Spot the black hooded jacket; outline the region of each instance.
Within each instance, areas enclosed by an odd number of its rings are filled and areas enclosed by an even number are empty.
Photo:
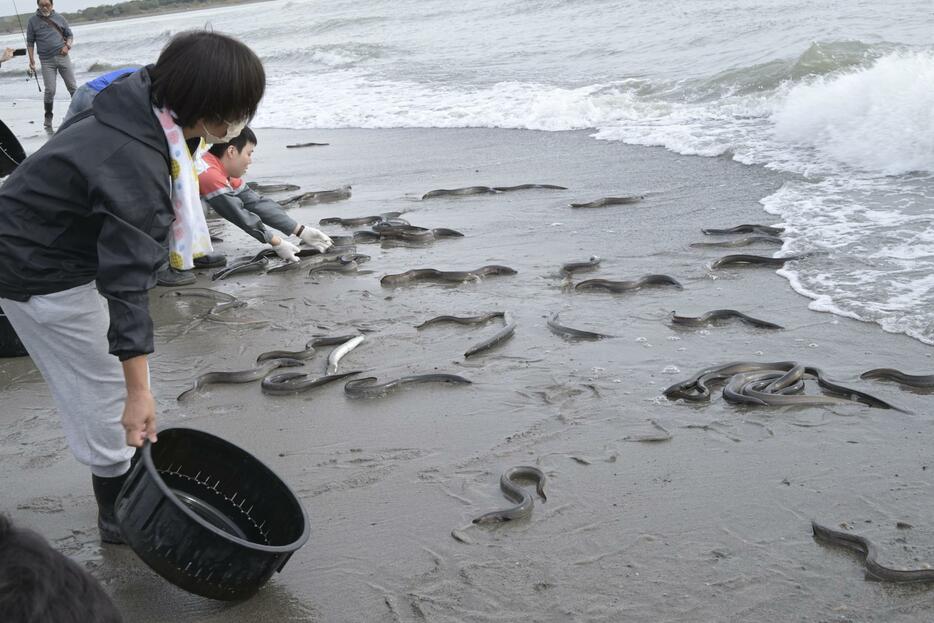
[[[110,323],[108,334],[110,352],[123,360],[153,351],[153,326],[148,307],[148,292],[155,284],[155,273],[168,260],[164,243],[174,216],[170,196],[170,163],[165,135],[152,110],[149,72],[143,69],[113,83],[94,99],[92,116],[79,115],[64,125],[42,148],[25,160],[0,188],[0,297],[24,302],[34,295],[50,294],[96,281],[97,288],[109,303]]]

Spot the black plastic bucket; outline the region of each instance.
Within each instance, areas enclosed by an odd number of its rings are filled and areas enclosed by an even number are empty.
[[[204,432],[185,428],[170,428],[160,432],[157,444],[145,443],[141,458],[133,468],[116,502],[116,515],[125,539],[141,559],[170,582],[192,593],[219,600],[237,600],[251,597],[276,571],[280,572],[293,553],[308,540],[310,529],[306,513],[293,492],[269,468],[245,451],[222,439]]]
[[[0,177],[8,175],[24,160],[26,156],[24,151],[18,140],[4,123],[0,120]]]
[[[0,307],[0,357],[15,357],[26,356],[27,352],[12,326]]]

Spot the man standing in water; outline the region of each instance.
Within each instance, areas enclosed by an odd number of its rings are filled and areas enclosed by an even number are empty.
[[[34,45],[38,52],[44,85],[44,125],[48,130],[52,127],[54,97],[56,92],[57,74],[61,74],[70,95],[73,95],[77,87],[72,65],[69,55],[73,41],[73,34],[66,20],[54,11],[52,0],[37,0],[38,8],[35,15],[31,16],[28,22],[26,37],[30,71],[35,72],[35,64]]]

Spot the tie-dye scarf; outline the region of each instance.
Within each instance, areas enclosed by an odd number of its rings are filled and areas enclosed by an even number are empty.
[[[178,270],[187,270],[193,268],[193,259],[213,252],[210,236],[199,197],[198,177],[193,159],[184,137],[182,129],[178,126],[169,110],[153,106],[153,110],[165,134],[171,160],[171,196],[175,217],[169,236],[169,260],[172,267]]]

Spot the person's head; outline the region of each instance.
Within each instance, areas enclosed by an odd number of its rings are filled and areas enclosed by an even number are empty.
[[[215,143],[210,147],[209,152],[219,159],[224,166],[228,176],[237,178],[243,177],[251,163],[252,155],[257,142],[254,132],[248,127],[244,127],[240,134],[229,142],[225,143]]]
[[[152,98],[156,105],[170,109],[181,127],[195,132],[210,142],[225,142],[238,135],[241,129],[254,116],[265,89],[265,74],[261,61],[252,50],[236,39],[218,33],[203,31],[190,31],[177,34],[162,51],[156,63],[150,70]]]
[[[121,615],[95,578],[73,561],[54,549],[38,534],[30,530],[14,527],[7,517],[0,515],[0,610],[4,621],[16,622],[53,621],[64,623],[91,621],[103,623],[121,623]]]
[[[37,0],[37,4],[40,14],[47,16],[51,15],[53,8],[53,4],[52,0]]]

